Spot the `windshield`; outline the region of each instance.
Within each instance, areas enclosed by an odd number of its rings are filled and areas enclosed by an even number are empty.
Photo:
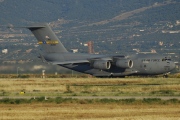
[[[166,57],[161,60],[163,61],[171,61],[171,58]]]

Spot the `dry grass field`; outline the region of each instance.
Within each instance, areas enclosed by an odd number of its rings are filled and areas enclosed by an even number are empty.
[[[180,82],[179,78],[127,78],[123,79],[117,78],[100,78],[47,78],[44,79],[40,78],[25,78],[27,79],[19,78],[1,78],[0,81],[0,96],[21,96],[23,95],[19,94],[22,90],[26,93],[22,96],[180,96]]]
[[[16,78],[0,78],[0,97],[29,96],[35,96],[39,97],[44,96],[102,96],[133,96],[151,96],[155,97],[162,96],[180,96],[180,80],[176,78],[127,78],[123,79],[117,78],[67,78],[47,78],[43,79],[37,78],[28,78],[24,79]],[[0,119],[3,120],[11,119],[18,120],[40,120],[75,119],[95,119],[99,120],[103,119],[111,120],[109,119],[118,120],[180,120],[180,106],[179,102],[175,103],[170,102],[167,104],[159,104],[158,102],[149,104],[147,103],[143,104],[140,100],[131,104],[124,104],[113,102],[111,103],[107,102],[96,102],[92,103],[80,102],[73,102],[63,102],[59,104],[52,102],[35,102],[15,104],[7,103],[8,104],[2,103],[0,105]],[[25,92],[24,94],[20,94],[21,90]]]
[[[129,105],[107,104],[42,104],[38,103],[40,104],[22,104],[18,105],[4,104],[0,104],[0,119],[3,120],[13,119],[14,120],[64,120],[81,119],[102,120],[100,119],[107,120],[179,120],[180,118],[180,105]]]

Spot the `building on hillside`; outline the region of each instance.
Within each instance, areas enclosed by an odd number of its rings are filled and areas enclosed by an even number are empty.
[[[2,52],[3,54],[7,54],[8,53],[8,49],[3,49]]]

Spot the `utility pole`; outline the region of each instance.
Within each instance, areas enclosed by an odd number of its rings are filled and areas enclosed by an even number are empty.
[[[19,75],[19,67],[17,67],[17,78]]]

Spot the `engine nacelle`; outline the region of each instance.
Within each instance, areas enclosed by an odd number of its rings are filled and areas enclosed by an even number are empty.
[[[132,68],[133,66],[133,61],[129,59],[118,59],[115,64],[116,64],[117,67],[124,68]]]
[[[103,70],[107,70],[110,69],[111,65],[110,61],[102,60],[97,60],[93,62],[91,66],[94,68]]]

